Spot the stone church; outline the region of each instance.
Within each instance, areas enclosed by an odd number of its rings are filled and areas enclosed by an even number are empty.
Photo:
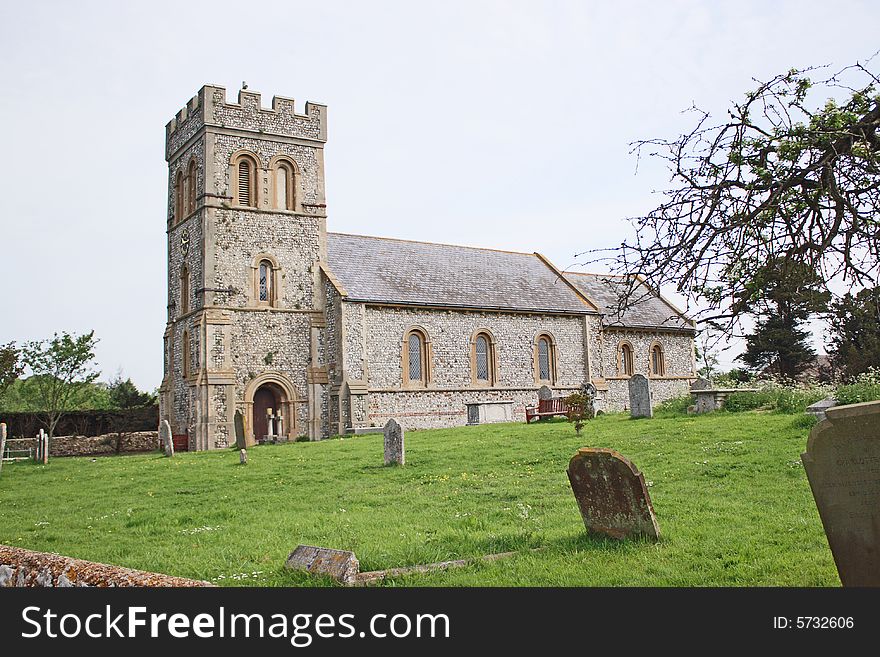
[[[328,232],[324,177],[324,145],[327,139],[327,108],[310,102],[297,114],[292,99],[274,96],[271,109],[261,107],[260,95],[243,89],[231,104],[223,87],[204,86],[166,126],[166,158],[169,166],[168,221],[168,300],[160,413],[177,435],[188,435],[190,450],[221,448],[234,443],[235,410],[243,413],[248,440],[316,439],[381,425],[393,416],[410,429],[463,425],[482,416],[522,420],[543,385],[561,397],[592,381],[598,390],[597,405],[606,410],[623,410],[628,403],[627,380],[636,371],[650,378],[654,403],[686,391],[694,376],[694,323],[636,279],[561,271],[540,253],[524,253]]]

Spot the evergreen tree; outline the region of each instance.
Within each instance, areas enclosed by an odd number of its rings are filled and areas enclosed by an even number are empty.
[[[845,376],[852,377],[865,372],[872,368],[880,368],[880,286],[860,291],[856,294],[848,293],[832,304],[829,315],[830,323],[830,351],[836,366],[842,369]]]
[[[824,290],[822,281],[815,271],[801,262],[782,259],[767,263],[745,287],[744,298],[751,296],[757,305],[755,313],[757,320],[754,332],[746,338],[746,351],[737,358],[754,371],[769,370],[772,374],[793,380],[816,360],[816,353],[810,343],[811,333],[802,326],[811,316],[826,311],[830,295]]]

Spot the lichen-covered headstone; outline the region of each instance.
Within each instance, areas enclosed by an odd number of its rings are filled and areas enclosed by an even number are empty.
[[[161,420],[159,427],[159,434],[160,442],[164,450],[165,455],[168,457],[174,457],[174,447],[172,434],[170,425],[167,420]]]
[[[234,416],[234,426],[236,447],[240,450],[246,449],[247,447],[244,423],[244,417],[240,410],[236,410]]]
[[[386,466],[392,464],[401,465],[405,465],[405,433],[402,427],[394,418],[388,420],[384,427],[384,462]]]
[[[632,375],[629,380],[629,397],[631,417],[636,418],[645,417],[649,418],[653,416],[652,403],[649,381],[647,377],[642,374],[637,373]]]
[[[807,448],[801,457],[838,572],[843,586],[880,586],[880,401],[864,403],[832,407],[825,410],[827,419],[813,428],[807,443]]]
[[[616,451],[605,448],[582,448],[571,458],[568,469],[568,476],[587,531],[601,533],[616,539],[635,537],[659,538],[660,532],[642,473],[631,462]]]
[[[239,454],[240,452],[240,464],[242,465],[246,465],[248,461],[248,457],[247,450],[245,449],[240,449]]]
[[[539,388],[538,395],[539,400],[550,400],[553,396],[553,392],[551,388],[545,385],[544,385]]]
[[[353,552],[312,546],[299,545],[289,556],[285,563],[286,568],[305,571],[313,574],[329,576],[345,584],[351,584],[356,581],[359,570],[359,562]]]
[[[711,383],[707,378],[699,377],[692,382],[690,386],[690,390],[707,390],[711,388]]]
[[[3,459],[5,455],[5,450],[7,435],[7,428],[5,423],[0,423],[0,472],[2,469]]]

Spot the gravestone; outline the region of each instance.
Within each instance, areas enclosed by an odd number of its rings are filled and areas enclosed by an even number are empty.
[[[706,390],[710,389],[712,384],[707,378],[699,377],[692,382],[690,386],[690,390]]]
[[[629,378],[629,399],[631,414],[632,418],[646,417],[650,418],[653,417],[652,400],[649,381],[645,375],[636,373]]]
[[[239,450],[240,458],[240,464],[242,465],[246,465],[248,461],[247,449],[241,449]]]
[[[0,471],[2,471],[3,458],[5,457],[5,451],[7,435],[7,428],[5,423],[0,423]]]
[[[392,464],[405,465],[405,433],[402,427],[396,420],[392,418],[386,423],[383,431],[384,435],[384,462],[386,466]]]
[[[238,449],[242,450],[247,448],[244,423],[244,417],[240,410],[236,410],[234,416],[234,421],[235,443]]]
[[[172,434],[170,425],[167,420],[161,420],[159,427],[159,438],[166,457],[174,457],[174,447]]]
[[[830,397],[819,401],[807,407],[805,412],[814,416],[820,422],[826,419],[826,413],[828,409],[837,406],[839,402],[835,399]]]
[[[551,388],[545,385],[544,385],[539,388],[538,395],[539,400],[550,400],[553,396],[553,392]]]
[[[568,469],[568,477],[588,533],[593,532],[604,534],[616,539],[621,539],[640,536],[659,540],[660,533],[643,475],[630,461],[614,450],[603,448],[582,448],[571,458]]]
[[[595,385],[591,383],[585,383],[581,385],[580,392],[587,400],[585,411],[588,418],[594,418],[598,415],[595,406],[595,401],[598,391]]]
[[[880,586],[880,401],[827,408],[825,412],[827,419],[813,428],[807,443],[807,448],[801,457],[838,572],[843,586]]]
[[[312,574],[325,575],[346,584],[351,584],[356,581],[359,570],[359,562],[353,552],[312,546],[299,545],[289,556],[285,563],[286,568],[305,571]]]

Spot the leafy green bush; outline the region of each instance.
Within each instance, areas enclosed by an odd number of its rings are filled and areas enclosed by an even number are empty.
[[[839,386],[834,396],[840,404],[849,404],[880,400],[880,370],[873,368],[867,372],[859,375],[848,384]]]
[[[725,403],[725,410],[732,412],[738,412],[761,409],[787,414],[803,413],[808,406],[822,399],[827,395],[827,391],[820,387],[798,387],[766,386],[760,390],[736,392],[729,395]]]
[[[654,407],[655,415],[659,414],[666,416],[670,416],[685,415],[689,406],[693,405],[693,400],[690,394],[680,395],[666,400]]]

